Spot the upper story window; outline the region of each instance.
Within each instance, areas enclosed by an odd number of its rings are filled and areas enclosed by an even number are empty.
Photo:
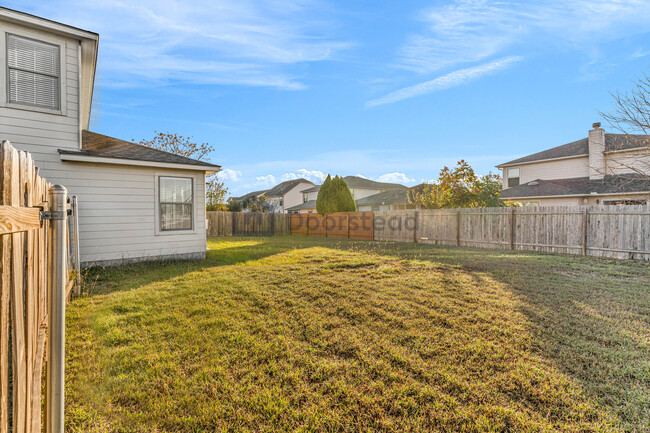
[[[57,110],[60,108],[60,46],[10,34],[7,34],[7,87],[8,91],[7,98],[8,102]]]
[[[301,194],[303,195],[303,203],[307,202],[308,200],[308,194],[306,193]]]
[[[181,230],[191,230],[193,227],[193,182],[192,178],[173,177],[166,177],[160,176],[159,181],[160,231]]]
[[[517,186],[520,184],[520,169],[518,168],[510,168],[508,169],[507,170],[507,186],[508,188],[512,187]]]

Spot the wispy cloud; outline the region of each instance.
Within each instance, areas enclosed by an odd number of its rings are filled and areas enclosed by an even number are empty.
[[[447,89],[456,86],[475,80],[482,76],[505,68],[516,62],[523,58],[515,55],[477,66],[458,70],[431,80],[401,89],[379,98],[366,102],[366,107],[375,107],[380,105],[392,103],[418,96]]]
[[[22,10],[98,32],[100,36],[99,74],[101,84],[117,87],[155,85],[177,82],[197,84],[227,84],[274,87],[286,89],[300,89],[305,87],[290,65],[331,59],[341,50],[347,47],[349,43],[328,37],[333,25],[327,14],[327,10],[315,0],[198,0],[194,1],[172,0],[101,0],[69,3],[62,0],[44,2],[33,0],[21,0],[15,4]]]
[[[650,22],[647,17],[650,12],[650,2],[643,0],[548,0],[535,2],[525,1],[479,0],[456,0],[446,4],[421,11],[417,19],[424,25],[421,30],[409,36],[400,52],[398,67],[424,74],[469,63],[483,61],[496,55],[504,55],[506,50],[513,47],[526,47],[530,49],[540,41],[546,46],[567,46],[589,49],[597,46],[603,42],[649,30]]]

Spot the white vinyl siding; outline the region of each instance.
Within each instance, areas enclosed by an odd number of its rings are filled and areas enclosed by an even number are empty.
[[[60,46],[7,33],[6,37],[8,102],[22,104],[58,110],[60,106]]]
[[[0,28],[0,53],[8,53],[7,44],[10,34],[43,42],[60,47],[60,97],[58,110],[16,103],[9,100],[8,77],[8,58],[0,55],[0,81],[3,87],[0,93],[0,139],[10,141],[17,149],[28,151],[33,155],[41,174],[52,183],[56,183],[61,170],[58,149],[79,149],[79,105],[78,101],[79,89],[79,45],[78,41],[16,26],[8,23],[1,23]]]
[[[205,173],[143,167],[73,162],[60,163],[65,170],[65,178],[59,181],[67,187],[69,195],[77,195],[79,200],[80,234],[81,256],[83,263],[128,260],[139,258],[163,258],[175,255],[190,254],[204,254],[206,249],[205,214]],[[158,208],[158,181],[159,177],[176,177],[191,178],[193,185],[192,230],[160,231],[160,220]]]

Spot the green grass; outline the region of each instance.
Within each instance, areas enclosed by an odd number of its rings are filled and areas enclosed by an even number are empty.
[[[75,300],[67,308],[67,431],[90,432],[316,431],[329,432],[411,431],[434,432],[617,431],[650,432],[650,270],[647,263],[471,249],[295,237],[212,239],[206,259],[200,262],[136,265],[99,271],[91,296]]]

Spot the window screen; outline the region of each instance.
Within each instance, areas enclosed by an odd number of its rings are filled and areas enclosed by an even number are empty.
[[[193,183],[191,178],[167,177],[159,177],[159,184],[160,225],[160,231],[179,230],[191,230],[193,220],[192,216],[193,208]]]
[[[7,33],[8,87],[8,98],[9,102],[54,109],[60,109],[60,47],[55,45],[13,35]]]

